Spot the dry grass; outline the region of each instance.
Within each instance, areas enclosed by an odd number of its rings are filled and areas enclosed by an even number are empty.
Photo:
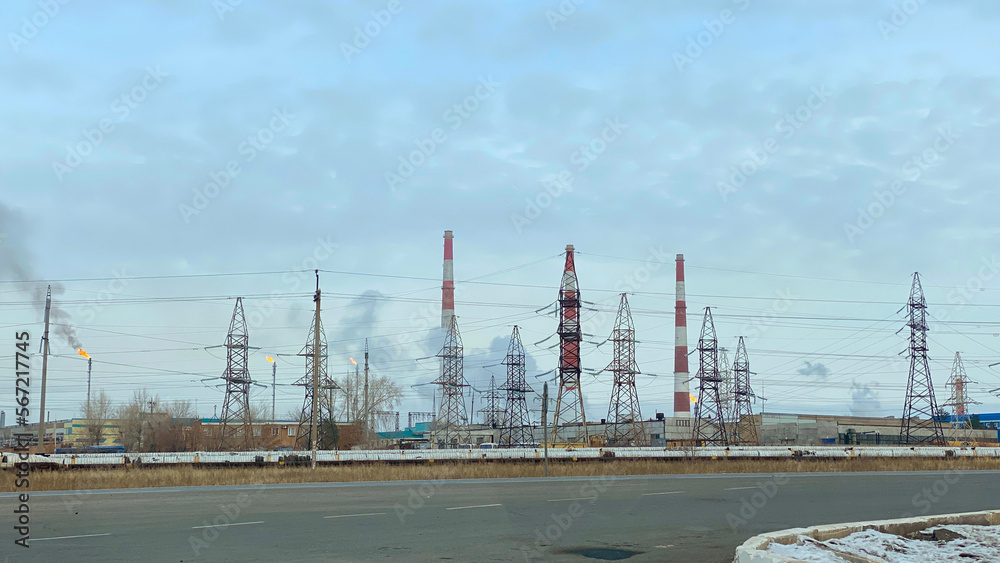
[[[385,481],[413,480],[535,477],[544,476],[542,463],[487,463],[483,462],[443,463],[438,462],[415,465],[357,464],[337,466],[322,466],[314,470],[296,467],[206,468],[184,467],[37,471],[31,475],[31,490],[71,490],[190,486],[275,484],[284,483]],[[641,475],[739,473],[895,471],[959,470],[1000,470],[1000,459],[974,458],[939,459],[909,459],[857,458],[844,460],[777,460],[609,461],[551,462],[550,476]],[[14,473],[8,470],[0,483],[0,491],[9,492],[14,490]]]

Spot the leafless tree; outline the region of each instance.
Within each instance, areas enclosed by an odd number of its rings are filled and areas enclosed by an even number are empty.
[[[162,403],[158,412],[151,413],[146,424],[146,434],[148,438],[148,451],[188,451],[196,448],[195,439],[191,432],[190,420],[193,416],[193,408],[190,400],[176,400],[170,402]]]
[[[354,374],[348,374],[336,380],[337,385],[344,391],[333,391],[332,403],[334,415],[338,420],[350,422],[362,417],[362,411],[364,407],[364,385],[363,376],[358,380]],[[403,396],[402,389],[387,376],[369,374],[368,397],[369,411],[388,411],[393,410],[401,403]]]
[[[119,442],[129,451],[150,451],[150,446],[148,442],[149,432],[148,426],[153,413],[157,412],[160,402],[159,396],[150,394],[149,390],[143,389],[134,391],[132,398],[119,406],[116,412],[119,426]]]
[[[102,389],[96,396],[92,396],[88,401],[84,401],[82,408],[86,426],[86,444],[92,446],[102,444],[105,433],[105,427],[107,422],[111,420],[114,414],[114,406],[111,397]]]

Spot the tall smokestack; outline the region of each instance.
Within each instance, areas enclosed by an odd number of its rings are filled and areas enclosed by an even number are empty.
[[[443,274],[442,297],[442,328],[448,330],[451,326],[452,319],[455,313],[454,298],[454,288],[453,243],[453,232],[447,229],[444,233],[444,253]]]
[[[684,272],[684,259],[683,254],[676,254],[676,295],[675,318],[675,354],[674,377],[674,416],[680,418],[691,418],[691,406],[689,378],[685,285]]]

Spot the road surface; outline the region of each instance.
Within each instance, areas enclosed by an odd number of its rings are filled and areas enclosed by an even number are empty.
[[[14,561],[364,561],[384,559],[415,561],[554,561],[581,562],[608,560],[730,563],[735,547],[754,534],[797,526],[1000,508],[1000,472],[857,473],[764,475],[716,475],[480,480],[150,489],[110,491],[32,493],[30,500],[30,549],[14,546],[13,513],[18,503],[12,494],[0,494],[1,554]]]

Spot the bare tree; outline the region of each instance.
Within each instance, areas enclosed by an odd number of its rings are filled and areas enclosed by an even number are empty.
[[[192,402],[189,400],[176,400],[165,404],[164,407],[165,412],[174,420],[181,420],[194,418],[194,410]]]
[[[360,380],[353,374],[348,374],[335,381],[344,391],[335,391],[332,400],[334,416],[341,421],[353,422],[363,416],[364,400],[364,388],[363,375]],[[401,403],[403,396],[402,389],[387,376],[369,374],[368,401],[369,411],[391,411]],[[345,395],[340,398],[340,392]]]
[[[107,423],[112,417],[114,413],[114,408],[111,397],[102,389],[96,396],[93,396],[82,404],[83,415],[85,420],[86,428],[85,432],[87,445],[93,446],[102,444],[105,433],[105,427]]]
[[[152,413],[156,412],[160,403],[159,396],[150,394],[148,390],[144,388],[134,391],[132,398],[118,407],[117,412],[119,427],[119,442],[129,451],[150,451],[149,434],[148,426]]]
[[[147,422],[148,450],[153,451],[188,451],[196,447],[191,431],[190,420],[194,413],[191,401],[187,400],[176,400],[160,405],[160,412],[149,413]]]
[[[270,405],[263,401],[261,401],[250,405],[250,423],[257,423],[269,420],[270,416]]]
[[[403,396],[403,392],[401,388],[387,376],[370,377],[368,398],[370,411],[391,411],[398,407],[402,401]]]

